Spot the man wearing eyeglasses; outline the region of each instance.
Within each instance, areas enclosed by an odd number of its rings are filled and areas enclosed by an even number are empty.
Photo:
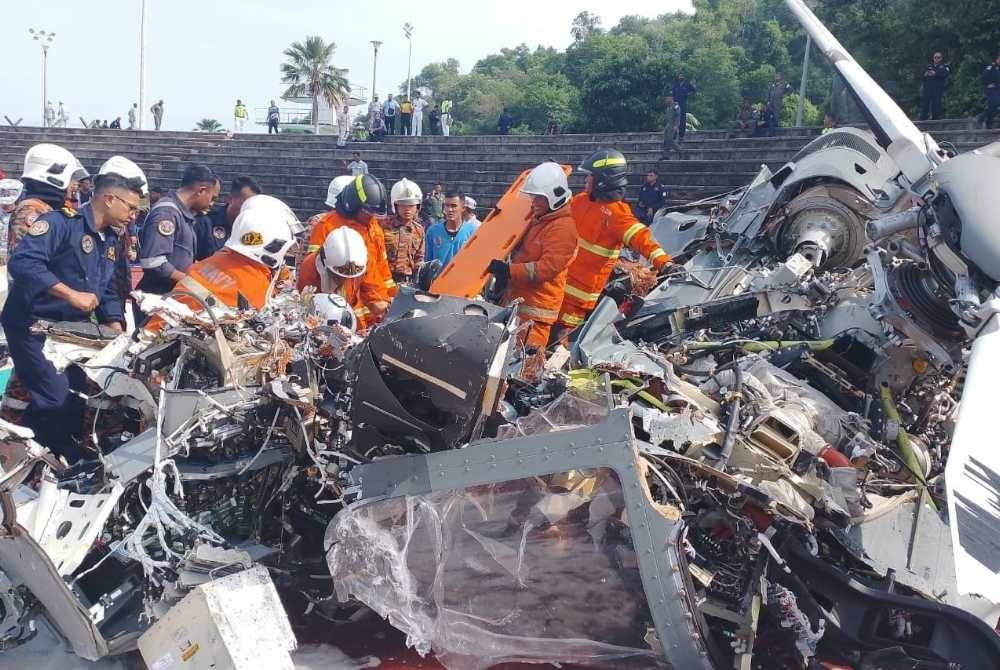
[[[145,176],[130,162],[135,174],[127,176],[114,172],[103,172],[96,178],[93,199],[78,211],[66,209],[43,214],[33,221],[11,256],[8,268],[11,283],[8,298],[0,316],[19,382],[31,397],[20,423],[34,430],[37,440],[72,463],[80,456],[73,437],[81,428],[84,406],[82,400],[70,392],[69,380],[42,354],[46,335],[32,332],[31,327],[37,320],[87,322],[93,319],[121,333],[124,327],[124,315],[114,281],[118,247],[118,233],[134,219],[146,187]]]
[[[194,261],[197,250],[194,222],[198,213],[210,209],[218,193],[218,178],[208,166],[194,163],[185,170],[178,189],[165,195],[151,208],[139,233],[140,239],[139,263],[143,270],[143,276],[137,287],[141,291],[162,295],[171,291]]]

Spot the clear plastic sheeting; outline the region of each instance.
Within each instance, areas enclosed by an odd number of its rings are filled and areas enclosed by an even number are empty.
[[[564,393],[544,408],[517,419],[515,423],[501,426],[497,439],[502,440],[582,427],[598,423],[606,417],[609,411],[607,405],[585,399],[573,393]]]
[[[463,489],[363,503],[345,509],[331,522],[326,534],[327,559],[339,598],[360,600],[407,634],[407,643],[424,655],[432,651],[449,670],[479,670],[503,662],[567,662],[596,667],[653,667],[662,663],[651,645],[656,639],[627,519],[621,483],[610,469],[572,471]]]

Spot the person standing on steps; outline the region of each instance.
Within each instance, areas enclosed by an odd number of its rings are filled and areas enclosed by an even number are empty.
[[[922,99],[921,120],[936,120],[942,118],[942,104],[943,96],[950,84],[951,69],[943,60],[943,55],[939,50],[933,53],[931,62],[926,67],[923,74],[922,89]]]
[[[667,95],[665,99],[665,107],[664,130],[663,134],[661,160],[668,160],[670,151],[679,153],[680,149],[677,140],[679,130],[680,116],[680,108],[674,100],[672,95]]]
[[[412,136],[422,136],[422,126],[423,110],[426,106],[426,102],[421,95],[418,91],[413,102]]]
[[[435,104],[429,115],[430,133],[432,136],[436,136],[440,134],[440,126],[441,114],[439,105]]]
[[[632,206],[633,213],[638,220],[647,225],[651,223],[656,212],[666,205],[668,194],[667,188],[659,183],[659,176],[656,170],[651,169],[646,173],[645,181],[640,190],[637,204]]]
[[[345,147],[351,130],[351,121],[350,117],[349,106],[345,104],[337,114],[337,120],[339,136],[338,139],[337,146],[341,147]]]
[[[128,130],[134,130],[136,129],[138,110],[138,104],[135,102],[128,112]]]
[[[393,95],[389,94],[387,99],[382,109],[382,113],[386,128],[386,134],[393,135],[396,133],[396,125],[399,113],[399,104],[393,99]]]
[[[984,125],[988,129],[992,128],[993,119],[1000,109],[1000,51],[998,49],[994,62],[987,66],[984,71],[982,77],[982,81],[987,104],[986,110],[977,117],[978,122]]]
[[[234,131],[240,133],[245,133],[245,125],[248,118],[248,112],[246,107],[240,99],[237,99],[234,111]]]
[[[453,120],[453,102],[449,99],[444,99],[441,104],[441,127],[442,135],[446,137],[450,136],[450,130]]]
[[[786,95],[792,91],[792,87],[783,79],[783,75],[779,72],[775,72],[774,78],[767,91],[766,100],[767,106],[765,112],[765,118],[766,124],[769,129],[774,129],[780,127],[780,120],[783,107],[783,100]]]
[[[688,81],[685,74],[680,73],[673,85],[671,92],[677,105],[678,103],[680,121],[678,135],[678,142],[683,141],[686,129],[687,121],[687,100],[690,95],[698,92],[694,82]]]
[[[368,174],[369,172],[367,163],[361,159],[360,153],[356,151],[352,153],[352,160],[350,163],[344,162],[345,165],[351,176],[359,176]]]
[[[400,135],[405,136],[411,135],[412,131],[412,118],[414,109],[413,104],[408,97],[404,97],[403,102],[399,105],[400,115]]]
[[[268,130],[268,134],[279,134],[280,111],[274,100],[271,100],[267,115]]]
[[[164,101],[161,99],[152,106],[150,110],[154,119],[155,130],[160,130],[164,112]]]
[[[497,121],[498,134],[502,136],[508,135],[512,126],[514,125],[514,119],[507,111],[505,107],[502,109]]]

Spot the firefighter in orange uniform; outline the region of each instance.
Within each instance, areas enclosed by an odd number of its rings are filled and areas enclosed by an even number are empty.
[[[367,251],[365,243],[360,234],[354,230],[345,226],[336,229],[329,234],[320,250],[307,255],[298,269],[297,288],[300,292],[309,287],[315,288],[317,293],[340,295],[353,310],[357,322],[357,331],[366,331],[370,325],[371,312],[361,299],[361,286],[367,267]]]
[[[541,349],[546,349],[551,328],[556,321],[563,299],[568,269],[577,252],[577,231],[569,207],[571,195],[565,174],[561,166],[550,161],[533,168],[520,192],[531,197],[531,223],[521,241],[511,254],[509,263],[501,260],[490,261],[489,270],[500,284],[506,286],[502,302],[508,304],[517,299],[522,299],[517,311],[521,319],[533,323],[524,344]]]
[[[671,262],[670,256],[659,246],[647,226],[638,221],[624,200],[624,190],[627,183],[628,164],[622,153],[612,149],[599,149],[584,161],[578,169],[587,175],[585,192],[575,196],[570,205],[572,216],[576,223],[579,240],[578,254],[569,269],[564,298],[560,311],[556,337],[580,326],[595,307],[624,245],[647,259],[658,272]]]
[[[285,257],[293,245],[301,226],[291,209],[278,199],[267,195],[255,195],[245,201],[233,225],[232,233],[222,249],[206,259],[192,263],[185,276],[175,285],[176,298],[196,310],[203,310],[202,301],[210,306],[217,301],[231,308],[260,310],[265,306],[282,271]],[[152,332],[162,328],[163,321],[154,316],[144,327]]]
[[[340,227],[347,227],[360,234],[366,245],[368,258],[368,269],[362,278],[361,297],[364,304],[371,312],[372,323],[380,320],[397,290],[389,268],[383,231],[376,219],[376,214],[384,215],[387,211],[389,198],[385,188],[379,180],[369,175],[358,175],[336,196],[336,209],[323,215],[312,228],[309,239],[309,248],[316,251],[322,246],[330,232]]]

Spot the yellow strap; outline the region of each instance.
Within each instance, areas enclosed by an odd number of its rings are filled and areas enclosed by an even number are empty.
[[[567,325],[575,327],[580,325],[584,323],[586,319],[584,318],[569,314],[562,314],[559,319],[563,323]]]
[[[593,165],[594,168],[598,168],[616,165],[625,165],[627,161],[623,158],[608,157],[594,162]]]
[[[594,254],[611,259],[617,259],[620,254],[620,249],[611,249],[591,243],[579,238],[578,243],[579,247]]]
[[[555,319],[558,315],[557,311],[522,304],[518,308],[518,314],[529,318],[546,319]]]
[[[643,223],[635,223],[627,229],[623,236],[623,240],[624,244],[628,245],[633,237],[641,231],[646,227]]]
[[[600,292],[596,293],[588,293],[568,283],[565,285],[565,293],[573,297],[586,302],[596,301],[600,296]]]
[[[385,281],[385,287],[388,288],[392,288],[396,286],[396,282],[392,279],[389,279]]]
[[[359,199],[361,203],[365,203],[367,201],[367,197],[364,190],[363,184],[362,175],[358,175],[355,179],[354,183]]]
[[[658,248],[650,254],[649,259],[651,261],[655,260],[660,257],[668,255],[662,248]]]
[[[310,244],[312,245],[308,245],[307,250],[308,254],[319,250],[321,245],[315,244]]]
[[[360,317],[361,316],[365,316],[369,314],[370,310],[366,307],[362,307],[354,311],[356,316]]]

